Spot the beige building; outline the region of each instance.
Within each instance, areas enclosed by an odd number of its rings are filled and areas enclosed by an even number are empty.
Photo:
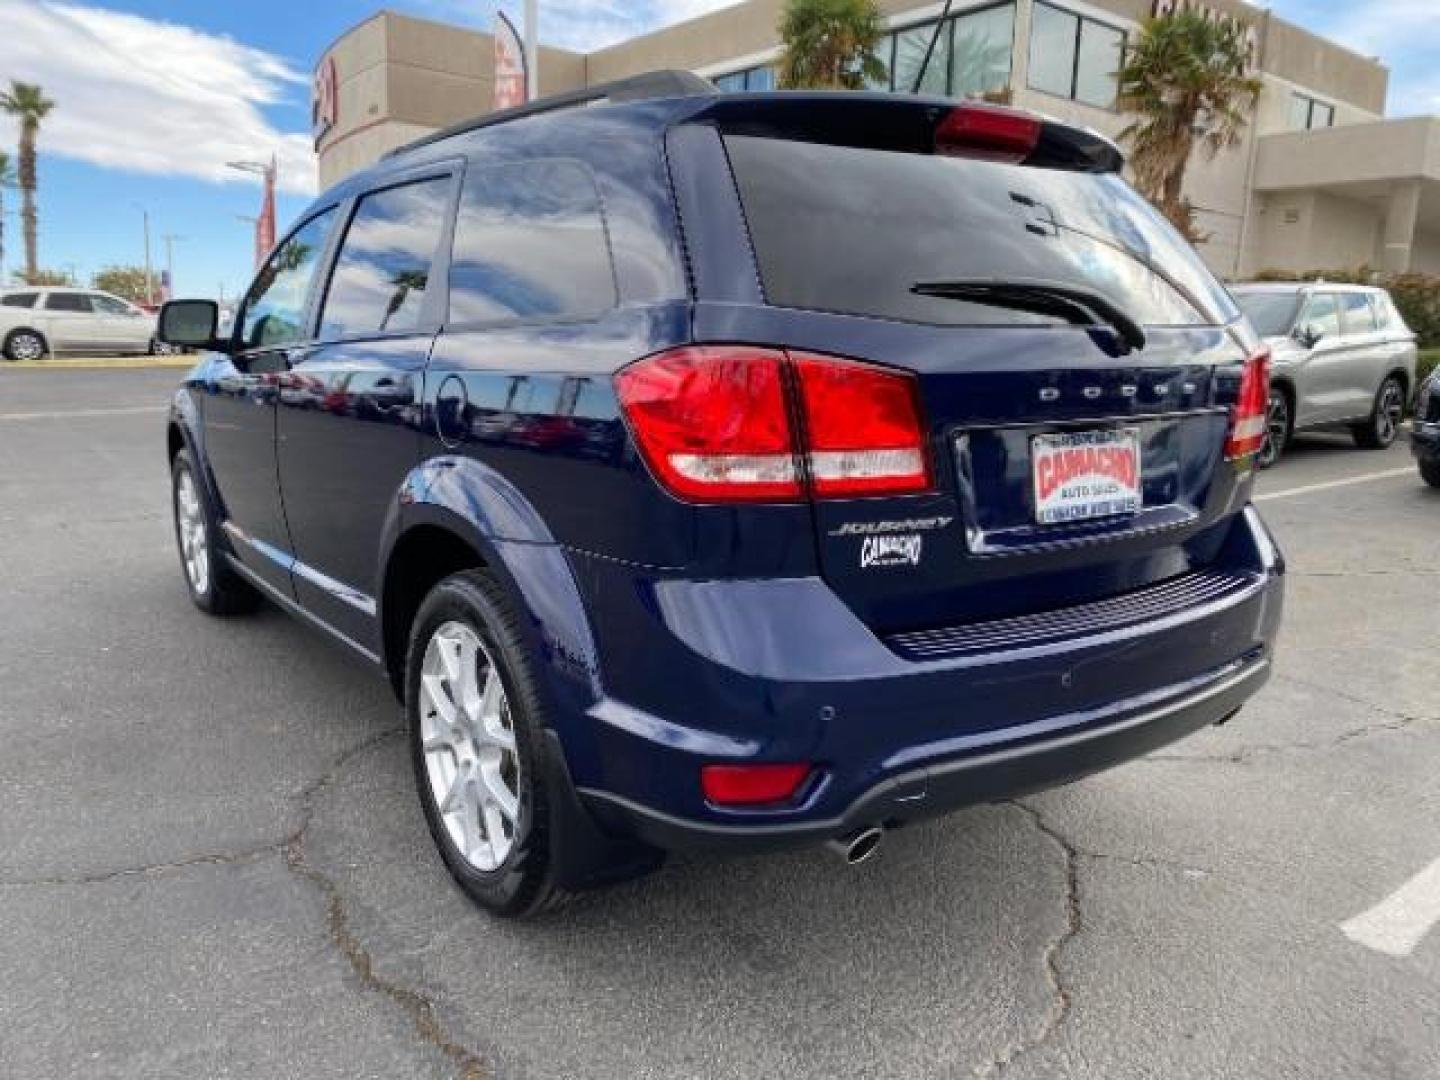
[[[1237,15],[1251,25],[1263,94],[1243,143],[1210,162],[1199,157],[1187,175],[1187,190],[1207,238],[1201,253],[1218,273],[1234,279],[1268,268],[1298,271],[1359,265],[1440,272],[1440,118],[1384,119],[1388,72],[1384,65],[1236,0],[1208,0],[1207,7]],[[1009,90],[1015,104],[1117,136],[1128,121],[1114,109],[1114,73],[1126,41],[1148,14],[1174,0],[960,0],[953,5],[925,78],[924,90],[960,97]],[[340,37],[317,68],[317,116],[324,113],[317,139],[321,181],[325,186],[377,159],[383,152],[443,126],[490,111],[493,100],[493,42],[488,34],[381,11]],[[724,89],[771,90],[779,49],[776,28],[784,0],[752,0],[588,54],[542,48],[539,63],[541,94],[573,90],[659,68],[687,68],[712,79]],[[878,0],[890,29],[881,52],[892,74],[885,88],[909,90],[944,5]]]

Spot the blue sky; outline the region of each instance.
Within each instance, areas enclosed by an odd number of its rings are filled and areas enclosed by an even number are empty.
[[[165,234],[172,236],[177,290],[188,295],[233,295],[245,286],[250,272],[251,226],[236,216],[256,214],[260,195],[255,179],[225,169],[225,160],[279,155],[282,168],[281,227],[301,210],[315,186],[308,146],[309,72],[317,56],[343,31],[383,6],[441,20],[489,26],[496,0],[91,0],[67,4],[48,0],[0,0],[0,83],[13,78],[40,82],[58,105],[41,138],[41,263],[73,270],[82,280],[105,265],[143,261],[143,207],[150,213],[153,257],[157,269],[165,264]],[[1440,112],[1440,33],[1434,32],[1434,0],[1275,0],[1277,14],[1391,65],[1390,114]],[[727,4],[727,0],[541,0],[543,40],[576,49],[593,48]],[[4,220],[5,274],[17,264],[21,246],[14,193],[9,194]],[[0,119],[0,147],[14,146],[14,127]],[[518,16],[519,0],[502,0],[509,14]]]

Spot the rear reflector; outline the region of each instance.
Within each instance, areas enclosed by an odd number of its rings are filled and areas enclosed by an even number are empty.
[[[1268,349],[1262,349],[1246,361],[1224,451],[1227,460],[1236,460],[1258,453],[1263,446],[1266,432],[1269,392],[1269,372],[1270,354]]]
[[[1035,151],[1041,136],[1042,119],[1028,113],[996,106],[972,103],[953,108],[942,119],[936,129],[934,138],[935,152],[944,155],[961,156],[1013,163],[1022,162]]]
[[[617,393],[640,450],[658,481],[675,496],[694,502],[787,502],[805,497],[834,498],[907,494],[928,490],[933,484],[914,378],[906,373],[837,358],[746,346],[697,346],[677,349],[641,360],[616,374]]]
[[[806,429],[807,460],[814,493],[819,497],[840,497],[919,492],[930,488],[931,480],[913,377],[877,367],[803,354],[791,354],[798,376]]]
[[[704,796],[709,803],[721,806],[751,806],[786,802],[794,796],[811,772],[811,765],[803,763],[735,765],[708,765],[701,768],[701,785]]]

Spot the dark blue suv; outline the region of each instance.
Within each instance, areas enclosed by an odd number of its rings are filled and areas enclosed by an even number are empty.
[[[1081,777],[1228,718],[1266,681],[1282,605],[1282,559],[1250,502],[1254,455],[1263,440],[1268,359],[1229,297],[1178,235],[1122,180],[1117,149],[1094,133],[993,106],[887,94],[721,94],[690,76],[659,74],[465,124],[400,150],[321,196],[273,251],[223,339],[208,302],[176,301],[162,313],[165,339],[210,350],[175,397],[168,427],[177,534],[192,598],[206,612],[236,612],[265,597],[301,616],[384,671],[406,707],[419,796],[440,853],[465,890],[497,914],[525,914],[555,895],[644,870],[666,849],[742,849],[831,840],[856,861],[904,822]]]

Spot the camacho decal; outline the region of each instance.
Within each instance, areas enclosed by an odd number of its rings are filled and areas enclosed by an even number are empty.
[[[897,566],[918,566],[922,552],[923,538],[917,534],[903,535],[872,535],[865,538],[862,545],[860,559],[861,568]]]

